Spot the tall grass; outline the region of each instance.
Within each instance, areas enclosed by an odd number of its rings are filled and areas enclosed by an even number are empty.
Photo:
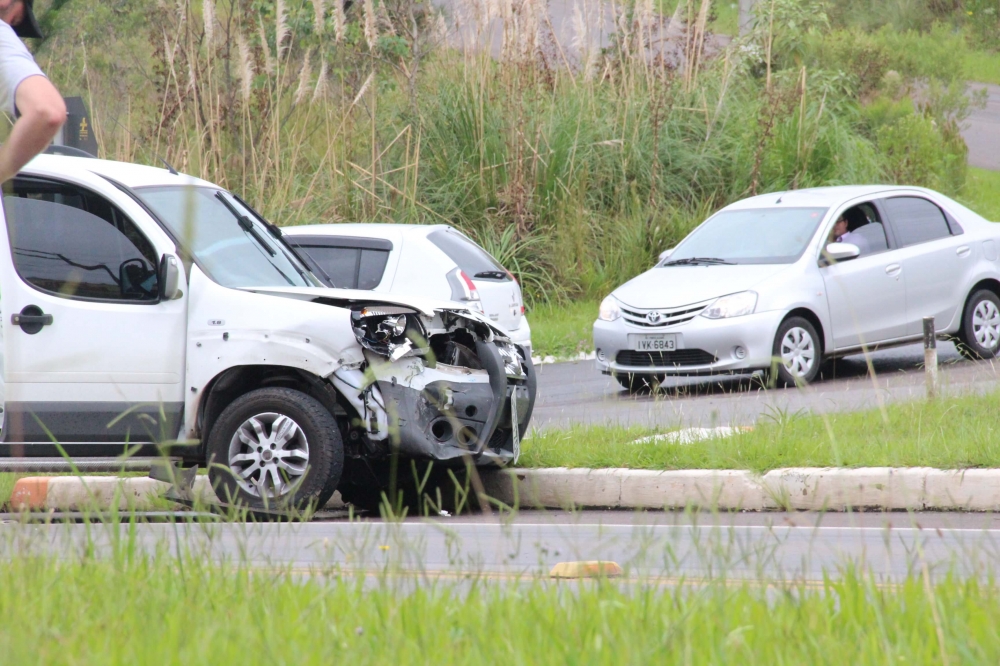
[[[889,174],[872,138],[864,133],[856,105],[824,71],[764,60],[762,46],[779,28],[791,37],[773,42],[795,50],[794,29],[771,25],[713,56],[708,36],[718,4],[713,0],[682,0],[671,17],[654,13],[650,2],[612,2],[616,31],[610,46],[600,51],[587,39],[563,45],[547,26],[544,0],[504,3],[458,0],[452,17],[436,15],[428,4],[394,0],[355,1],[346,12],[330,0],[177,0],[156,4],[132,1],[112,6],[92,0],[64,4],[47,18],[56,36],[41,47],[40,59],[65,94],[81,93],[89,100],[102,156],[158,164],[159,155],[177,167],[238,191],[279,225],[358,220],[453,224],[462,228],[496,253],[518,273],[530,302],[599,295],[644,268],[716,208],[748,194],[795,187],[884,180]],[[669,23],[672,39],[659,39]]]
[[[100,556],[87,546],[58,558],[20,554],[0,561],[0,612],[5,617],[0,646],[7,664],[309,664],[354,663],[408,664],[563,663],[585,664],[796,663],[995,663],[1000,653],[1000,637],[994,628],[1000,611],[1000,595],[991,579],[920,575],[923,551],[912,553],[914,574],[890,584],[851,566],[818,580],[742,582],[727,576],[749,569],[745,560],[734,561],[719,572],[713,566],[705,583],[684,580],[625,584],[604,580],[556,584],[527,578],[499,583],[471,576],[463,583],[414,578],[410,584],[394,578],[391,571],[373,572],[374,580],[338,575],[335,570],[308,572],[251,563],[251,557],[227,564],[161,550],[152,556],[138,548],[139,530],[131,530],[111,555]],[[775,539],[761,538],[761,546],[730,537],[728,560],[747,550],[747,558],[766,560]],[[636,532],[637,551],[649,550],[651,545]]]

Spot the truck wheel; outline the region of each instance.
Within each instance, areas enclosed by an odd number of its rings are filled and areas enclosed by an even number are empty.
[[[992,291],[981,289],[972,294],[968,300],[964,309],[957,348],[964,357],[974,360],[990,359],[997,356],[1000,345],[1000,300]]]
[[[343,443],[335,419],[318,400],[300,391],[284,388],[263,388],[243,395],[227,406],[211,429],[208,446],[210,480],[220,500],[258,508],[304,508],[310,505],[320,508],[329,500],[341,477],[344,463]]]

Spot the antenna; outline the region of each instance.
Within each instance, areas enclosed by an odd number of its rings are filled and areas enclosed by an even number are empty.
[[[112,116],[113,121],[128,134],[138,144],[145,150],[153,155],[157,160],[163,164],[171,175],[179,175],[172,165],[166,161],[163,157],[151,150],[136,136],[126,127],[120,123],[116,116]]]

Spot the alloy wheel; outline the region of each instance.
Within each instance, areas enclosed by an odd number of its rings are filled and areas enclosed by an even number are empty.
[[[976,306],[972,316],[973,332],[976,340],[983,349],[991,350],[995,348],[1000,340],[1000,311],[991,300],[982,300]]]
[[[264,412],[246,419],[234,433],[230,442],[228,462],[238,484],[246,492],[256,497],[278,498],[293,488],[307,472],[309,458],[309,446],[304,431],[294,420],[285,415],[273,412]]]
[[[811,370],[816,359],[816,350],[814,341],[809,332],[800,327],[792,327],[785,333],[780,345],[780,354],[783,364],[790,374],[797,378],[805,377]]]

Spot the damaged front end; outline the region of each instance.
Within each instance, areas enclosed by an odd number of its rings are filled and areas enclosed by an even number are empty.
[[[407,457],[458,462],[469,456],[476,465],[507,465],[516,461],[520,453],[520,442],[528,427],[536,393],[536,375],[525,350],[512,342],[502,332],[477,315],[461,310],[437,309],[432,316],[402,305],[359,305],[352,307],[352,324],[358,341],[364,349],[365,362],[357,367],[342,367],[329,379],[360,416],[352,433],[365,437],[366,457],[378,457],[394,450]]]

